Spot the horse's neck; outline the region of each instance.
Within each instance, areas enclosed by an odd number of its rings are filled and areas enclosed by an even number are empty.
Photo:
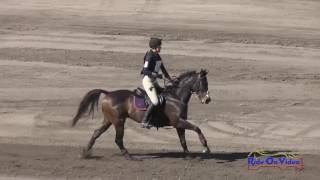
[[[188,81],[188,83],[183,84],[179,85],[178,89],[176,90],[176,94],[180,99],[180,101],[184,102],[182,103],[188,104],[189,101],[191,97],[192,93],[191,94],[191,89],[193,82],[194,81]]]
[[[189,100],[190,100],[191,96],[192,95],[190,90],[186,89],[187,90],[181,90],[181,93],[177,96],[179,96],[181,101],[185,104],[188,104]]]

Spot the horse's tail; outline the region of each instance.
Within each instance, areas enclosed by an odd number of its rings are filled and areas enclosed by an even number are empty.
[[[106,91],[101,89],[94,89],[90,91],[85,95],[80,104],[76,115],[75,116],[72,121],[72,127],[75,126],[75,125],[78,121],[88,110],[89,108],[89,115],[92,114],[93,116],[94,108],[98,106],[99,98],[102,92],[103,93],[107,95],[109,92]]]

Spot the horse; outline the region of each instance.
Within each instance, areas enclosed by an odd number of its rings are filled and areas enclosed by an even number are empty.
[[[196,132],[203,147],[203,153],[210,153],[210,149],[207,144],[207,141],[200,128],[187,121],[188,108],[188,104],[192,94],[196,94],[203,105],[204,104],[208,104],[211,100],[208,89],[207,71],[201,69],[201,71],[188,71],[180,75],[174,79],[174,84],[166,86],[162,93],[165,98],[165,102],[162,108],[159,108],[158,113],[154,112],[153,117],[161,117],[156,120],[164,122],[161,126],[173,126],[176,130],[184,153],[188,155],[189,151],[186,143],[185,134],[185,130],[191,130]],[[145,112],[136,108],[133,104],[134,96],[138,96],[135,91],[127,90],[116,90],[111,92],[101,89],[93,89],[86,94],[80,103],[77,113],[72,120],[72,127],[74,127],[80,118],[89,110],[89,115],[93,113],[98,104],[101,94],[106,95],[101,99],[102,110],[104,117],[102,125],[97,129],[94,132],[86,147],[82,150],[82,158],[89,158],[91,154],[91,150],[97,138],[99,138],[112,124],[114,127],[116,132],[115,141],[123,156],[128,160],[138,160],[131,156],[123,144],[124,128],[126,119],[129,118],[141,124],[141,122]]]

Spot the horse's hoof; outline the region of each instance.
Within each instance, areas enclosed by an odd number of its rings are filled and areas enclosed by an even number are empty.
[[[128,151],[125,151],[123,154],[126,160],[135,161],[143,161],[141,159],[137,158],[134,157],[129,154]]]
[[[184,153],[185,154],[189,154],[190,153],[189,150],[184,150],[183,154]]]
[[[90,149],[88,152],[88,150],[84,148],[81,153],[80,156],[81,159],[89,159],[91,157],[92,153],[92,152]]]
[[[130,156],[125,156],[126,160],[135,161],[143,161],[141,159]]]
[[[208,147],[206,148],[202,151],[202,153],[209,154],[211,152],[209,148]]]

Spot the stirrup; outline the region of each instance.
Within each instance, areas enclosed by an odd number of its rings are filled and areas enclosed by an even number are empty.
[[[144,128],[149,129],[154,126],[152,126],[152,125],[146,122],[140,124],[143,125],[140,127]]]

